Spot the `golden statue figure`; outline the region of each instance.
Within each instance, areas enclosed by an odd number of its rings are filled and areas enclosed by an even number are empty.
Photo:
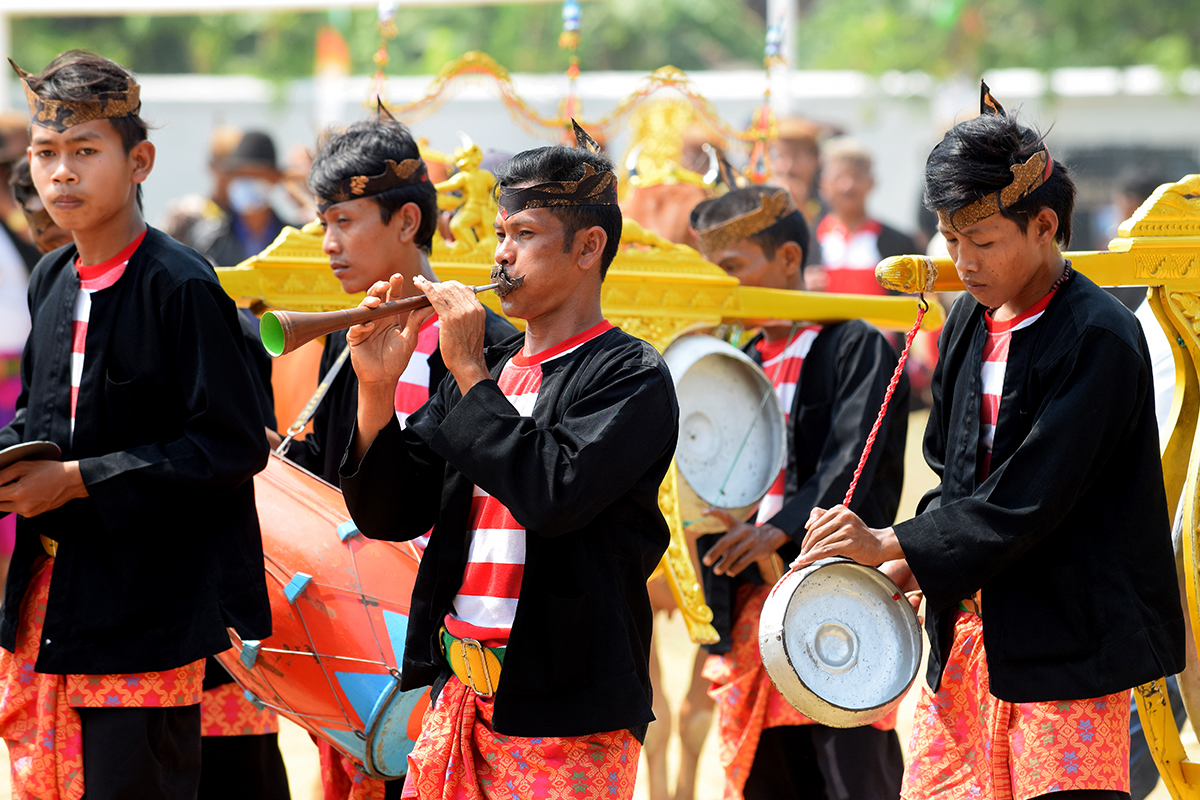
[[[492,224],[496,211],[493,195],[496,177],[490,172],[480,168],[483,157],[481,149],[468,140],[454,152],[454,162],[459,171],[445,181],[435,184],[438,195],[438,209],[456,211],[449,224],[454,241],[450,246],[452,250],[472,250],[478,247],[494,250],[496,239]]]

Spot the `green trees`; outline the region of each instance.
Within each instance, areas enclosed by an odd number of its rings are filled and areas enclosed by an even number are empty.
[[[939,75],[999,68],[1155,64],[1170,72],[1200,62],[1200,0],[1145,4],[1122,0],[802,0],[795,65],[799,68],[926,71]],[[316,30],[331,22],[348,39],[355,74],[371,73],[379,38],[373,9],[325,13],[256,13],[200,16],[16,18],[12,25],[13,51],[18,62],[35,70],[64,48],[87,46],[144,73],[254,74],[278,80],[311,75]],[[583,35],[579,53],[584,70],[628,69],[649,70],[669,63],[687,70],[760,66],[766,25],[754,0],[594,0],[583,5]],[[427,74],[469,49],[483,49],[513,71],[555,72],[565,69],[568,57],[558,49],[560,4],[546,4],[402,9],[397,19],[398,36],[389,45],[389,74]]]

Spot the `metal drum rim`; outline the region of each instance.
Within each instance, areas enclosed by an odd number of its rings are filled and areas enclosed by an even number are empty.
[[[889,577],[874,567],[864,566],[846,557],[829,557],[789,573],[775,583],[764,606],[764,613],[776,594],[788,583],[790,590],[786,598],[776,599],[774,605],[783,604],[779,627],[780,639],[777,647],[769,642],[771,631],[764,633],[761,622],[759,636],[760,652],[778,652],[786,663],[790,674],[784,682],[801,688],[806,705],[814,706],[818,713],[813,714],[813,708],[799,708],[784,692],[765,658],[764,665],[772,682],[788,702],[814,721],[833,727],[854,727],[870,724],[883,718],[909,691],[919,675],[924,643],[920,625],[915,612],[905,598],[901,599],[901,615],[909,623],[907,627],[915,644],[913,674],[896,695],[881,703],[861,709],[849,709],[830,702],[813,690],[803,679],[794,665],[783,632],[787,613],[795,599],[795,590],[813,573],[825,567],[843,564],[849,564],[873,572],[872,578],[884,581],[902,595],[901,590]],[[819,719],[821,710],[831,712],[828,719]]]
[[[780,402],[763,368],[741,350],[722,339],[703,332],[690,332],[676,337],[662,353],[673,382],[677,388],[690,367],[694,366],[708,356],[717,355],[728,357],[747,367],[761,379],[766,399],[765,406],[758,413],[763,413],[767,406],[771,407],[781,421],[779,441],[774,462],[768,470],[769,475],[778,475],[786,463],[787,453],[787,419]],[[770,489],[769,483],[762,495],[751,504],[731,510],[749,515]],[[705,503],[710,503],[696,492],[681,469],[679,473],[680,480],[695,497]],[[686,362],[686,367],[678,376],[672,366],[673,362]]]

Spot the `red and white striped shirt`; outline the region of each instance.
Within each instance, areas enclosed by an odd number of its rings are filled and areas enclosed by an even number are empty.
[[[71,364],[70,432],[73,438],[79,392],[86,354],[86,336],[91,313],[91,296],[93,292],[108,288],[115,284],[123,274],[131,257],[146,236],[144,230],[134,241],[114,257],[100,264],[89,266],[84,266],[78,256],[75,261],[75,266],[80,278],[80,286],[76,298],[73,315],[73,334]]]
[[[438,348],[440,325],[435,313],[421,323],[417,344],[408,364],[399,379],[395,392],[394,403],[397,418],[402,429],[406,426],[407,418],[428,401],[430,394],[429,382],[430,380],[429,357]],[[428,532],[411,542],[422,555],[428,545],[430,533]]]
[[[763,367],[783,408],[785,422],[789,418],[803,362],[821,329],[820,325],[813,325],[799,330],[794,336],[774,341],[763,338],[757,343],[756,348],[762,357]],[[773,484],[759,504],[755,524],[765,524],[783,508],[786,473],[786,462]]]
[[[1056,291],[1052,290],[1037,303],[1018,316],[1002,322],[993,319],[990,310],[984,314],[987,331],[981,365],[980,465],[979,479],[982,483],[990,473],[990,464],[1003,389],[1012,332],[1032,326],[1042,315]]]
[[[879,222],[872,220],[867,221],[852,231],[831,215],[826,215],[818,225],[815,237],[820,245],[823,264],[827,281],[826,291],[833,293],[845,293],[877,295],[886,293],[876,280],[874,271],[881,258],[878,241],[883,228]]]
[[[430,378],[429,357],[438,347],[440,327],[436,313],[423,321],[418,333],[417,345],[406,368],[400,377],[395,391],[395,412],[402,428],[406,426],[406,419],[428,401],[430,394],[429,384]]]
[[[525,559],[526,531],[503,504],[479,487],[474,487],[470,519],[470,544],[461,586],[444,621],[447,631],[456,638],[473,638],[490,647],[506,647],[513,622],[519,597]],[[519,351],[503,368],[497,383],[507,399],[522,416],[531,416],[539,395],[544,364],[567,355],[613,327],[608,321],[603,322],[533,357],[528,357]]]

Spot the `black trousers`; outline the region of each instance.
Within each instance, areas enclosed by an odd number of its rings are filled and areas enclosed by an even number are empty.
[[[200,705],[171,708],[77,708],[81,720],[85,791],[84,800],[196,800],[200,779],[201,754]]]
[[[278,734],[237,736],[211,736],[202,738],[202,770],[199,787],[198,800],[290,800],[290,793],[285,765],[278,744]]]
[[[773,800],[825,798],[829,800],[898,800],[903,772],[903,759],[896,731],[883,731],[870,727],[840,729],[817,725],[804,725],[769,728],[763,731],[744,790],[745,800]]]

